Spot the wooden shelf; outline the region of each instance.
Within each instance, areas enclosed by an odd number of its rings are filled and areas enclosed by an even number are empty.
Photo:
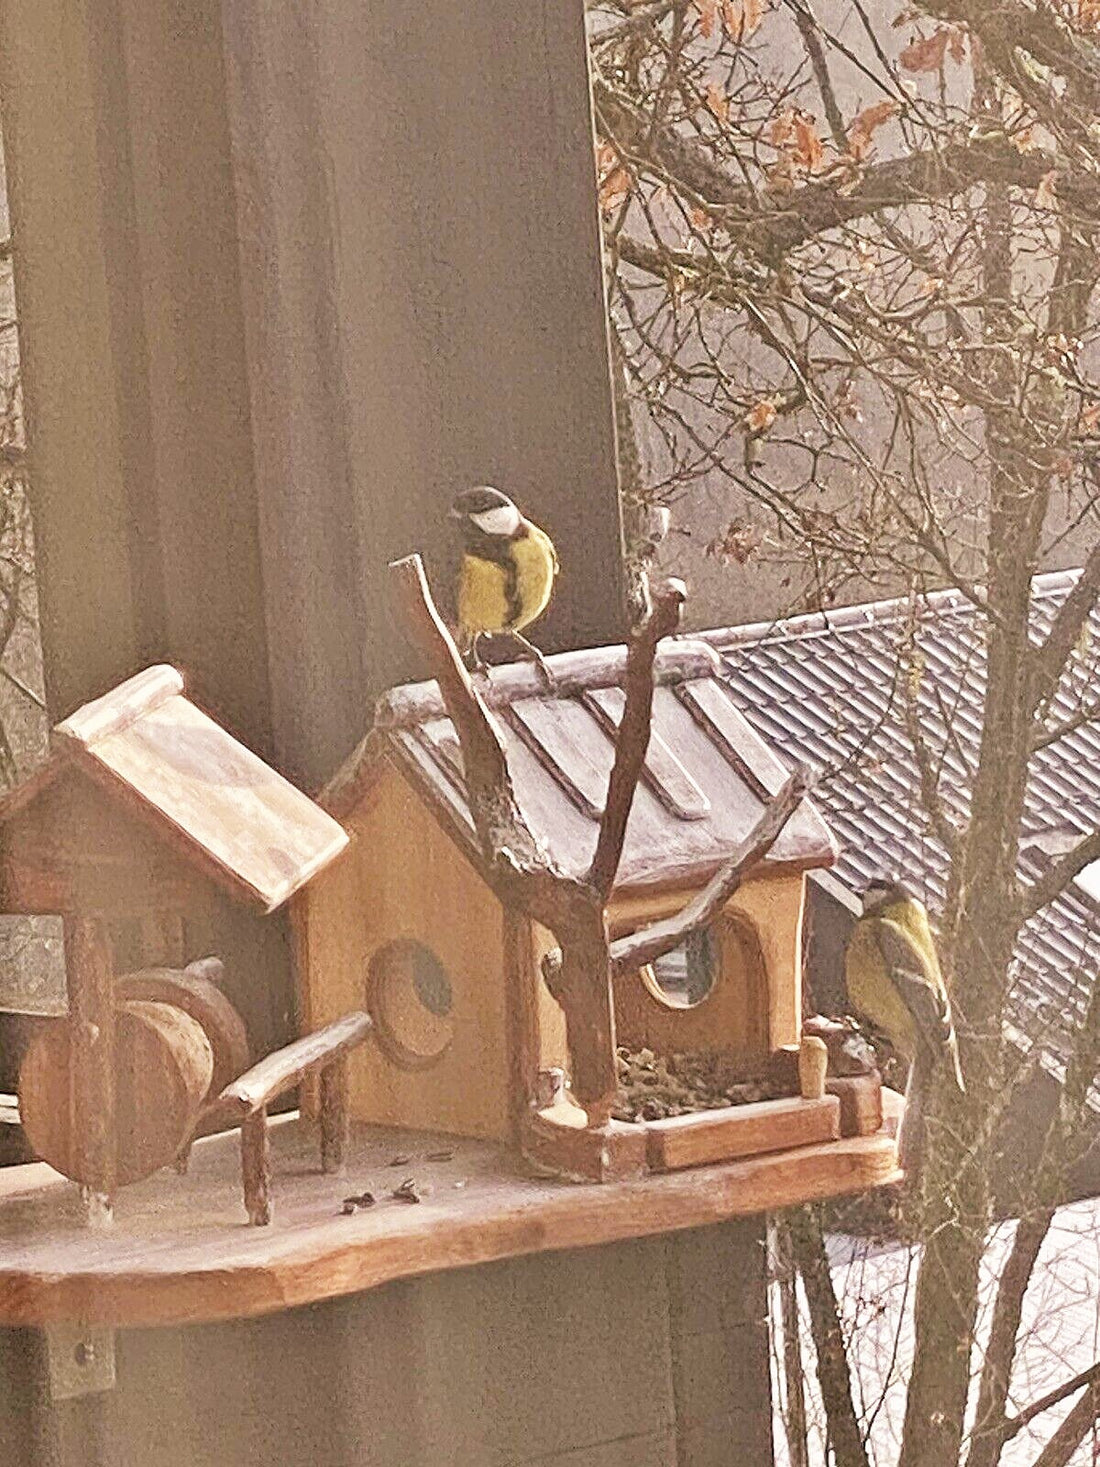
[[[809,1200],[855,1192],[898,1180],[894,1143],[888,1128],[881,1133],[633,1181],[583,1185],[534,1177],[514,1153],[496,1145],[423,1133],[364,1127],[353,1130],[346,1178],[323,1176],[317,1168],[315,1128],[291,1116],[271,1124],[274,1222],[264,1229],[246,1226],[241,1196],[238,1133],[210,1137],[196,1144],[187,1176],[168,1171],[119,1192],[113,1229],[96,1233],[83,1226],[77,1188],[40,1163],[0,1170],[0,1325],[35,1326],[66,1320],[127,1326],[181,1324],[253,1316],[367,1289],[391,1280],[532,1253],[602,1244],[700,1226]],[[339,1211],[343,1197],[366,1190],[380,1199],[374,1207],[346,1216]],[[415,1178],[424,1198],[418,1206],[389,1199],[389,1193],[409,1176]],[[426,1152],[453,1151],[449,1160],[426,1161]]]

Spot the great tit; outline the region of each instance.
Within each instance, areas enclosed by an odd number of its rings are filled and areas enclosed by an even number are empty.
[[[457,524],[462,546],[457,599],[459,634],[463,647],[478,663],[478,642],[481,637],[506,634],[547,670],[541,655],[520,633],[540,616],[550,601],[559,565],[554,545],[545,531],[524,517],[510,498],[491,486],[478,486],[457,494],[449,514]]]
[[[925,906],[898,882],[882,878],[869,883],[863,897],[863,911],[850,936],[846,956],[847,993],[855,1009],[879,1029],[911,1064],[906,1093],[906,1113],[898,1140],[899,1160],[908,1173],[918,1172],[923,1154],[925,1105],[934,1067],[944,1060],[960,1093],[966,1091],[950,1001]]]

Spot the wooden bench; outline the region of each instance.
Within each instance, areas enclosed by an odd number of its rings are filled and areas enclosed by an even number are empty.
[[[269,1224],[272,1216],[267,1110],[273,1100],[309,1075],[320,1072],[320,1144],[322,1172],[336,1175],[344,1169],[349,1129],[347,1098],[347,1055],[367,1038],[373,1025],[369,1014],[354,1011],[262,1059],[222,1090],[211,1112],[220,1120],[240,1123],[242,1173],[244,1200],[250,1224],[258,1227]]]

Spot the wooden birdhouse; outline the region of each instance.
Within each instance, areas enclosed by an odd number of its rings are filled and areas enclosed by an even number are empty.
[[[184,697],[183,677],[171,667],[157,665],[139,674],[55,727],[51,757],[38,772],[0,802],[0,911],[6,914],[49,914],[63,917],[69,1015],[41,1023],[20,1070],[22,1120],[37,1153],[84,1186],[106,1216],[115,1187],[140,1178],[172,1158],[186,1142],[200,1108],[247,1065],[247,1050],[238,1040],[240,1021],[203,971],[183,968],[183,918],[208,906],[219,891],[266,914],[276,910],[346,846],[340,825]],[[134,947],[135,933],[147,971],[119,983],[117,951]]]
[[[584,1111],[571,1100],[572,1066],[565,1013],[546,984],[542,960],[555,942],[543,925],[503,907],[489,886],[468,797],[462,751],[437,683],[396,688],[379,703],[375,728],[319,798],[351,834],[350,854],[296,897],[292,909],[299,937],[299,978],[304,1018],[312,1028],[350,1007],[365,1006],[374,1020],[374,1039],[352,1060],[350,1103],[356,1119],[490,1138],[519,1138],[525,1150],[554,1167],[570,1149],[553,1144],[585,1127]],[[711,924],[680,949],[613,979],[613,1039],[623,1053],[718,1055],[747,1077],[764,1074],[776,1052],[799,1044],[801,1017],[801,930],[807,870],[832,863],[837,849],[819,813],[805,799]],[[783,765],[737,710],[708,646],[686,640],[663,643],[656,655],[651,732],[606,913],[612,939],[681,911],[736,851],[788,775]],[[625,648],[568,653],[551,659],[552,690],[528,663],[495,669],[481,691],[502,734],[515,801],[530,830],[558,870],[580,880],[592,864],[624,706]],[[789,1101],[776,1101],[755,1141],[749,1134],[758,1106],[741,1107],[738,1141],[693,1117],[603,1126],[597,1160],[581,1154],[557,1169],[607,1177],[828,1139],[839,1134],[836,1101],[802,1104],[795,1075]]]

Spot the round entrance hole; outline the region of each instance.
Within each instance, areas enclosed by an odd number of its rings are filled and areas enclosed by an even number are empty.
[[[669,1007],[677,1009],[693,1008],[705,1001],[712,991],[719,976],[721,959],[721,941],[719,932],[714,926],[695,932],[681,945],[641,970],[642,981],[653,996]]]
[[[375,1025],[375,1035],[382,1050],[393,1062],[408,1068],[419,1068],[432,1064],[442,1056],[453,1039],[453,992],[446,970],[435,954],[425,945],[411,939],[397,939],[384,945],[373,956],[368,967],[366,1003]]]

